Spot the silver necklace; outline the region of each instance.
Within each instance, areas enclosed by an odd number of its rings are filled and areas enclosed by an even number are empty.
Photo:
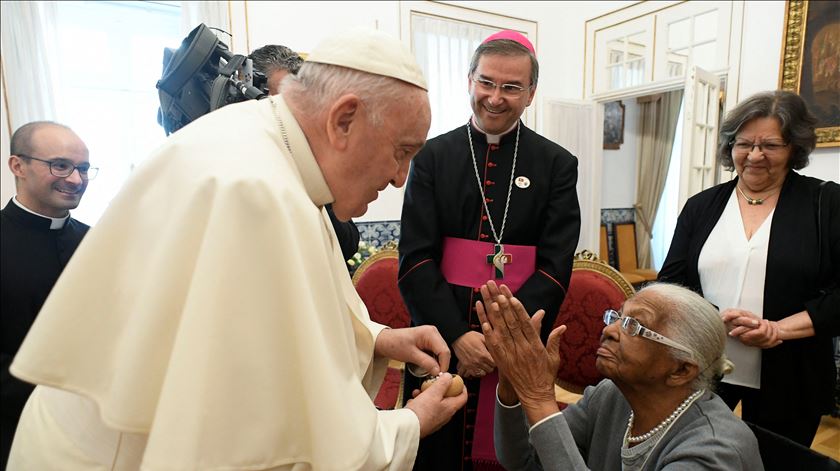
[[[504,253],[504,247],[501,241],[504,232],[514,178],[520,132],[520,122],[517,122],[517,129],[513,159],[509,184],[504,210],[502,223],[499,234],[497,234],[487,203],[480,175],[478,169],[471,134],[471,125],[469,121],[466,126],[468,134],[468,138],[472,161],[478,186],[489,225],[495,241],[494,249],[493,253],[486,255],[487,263],[494,266],[496,279],[504,279],[504,266],[512,261],[512,255]]]
[[[705,389],[701,389],[688,396],[668,417],[655,427],[646,433],[638,436],[634,436],[630,435],[634,421],[634,413],[632,410],[629,418],[625,435],[625,441],[629,443],[641,443],[655,435],[675,422],[690,406],[698,398],[705,392]]]

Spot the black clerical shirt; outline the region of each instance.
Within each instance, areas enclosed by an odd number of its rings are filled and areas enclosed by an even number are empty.
[[[2,451],[0,458],[5,465],[19,416],[33,386],[12,377],[9,372],[9,367],[22,342],[58,277],[90,227],[70,217],[61,229],[50,229],[51,220],[26,211],[10,200],[5,208],[0,211],[0,306],[2,362],[0,369],[0,390],[2,394],[2,430],[0,444]]]

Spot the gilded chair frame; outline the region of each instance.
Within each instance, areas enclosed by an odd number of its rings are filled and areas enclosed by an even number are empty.
[[[355,271],[352,277],[352,282],[355,288],[365,272],[379,260],[391,258],[398,258],[398,251],[395,243],[389,242],[384,245],[382,249],[364,260]],[[405,363],[397,360],[389,359],[388,368],[398,370],[401,378],[394,409],[402,408],[404,403],[404,377]]]
[[[391,242],[387,242],[380,250],[363,261],[355,271],[352,277],[352,282],[355,287],[366,270],[378,260],[386,258],[398,258],[399,254],[395,244]]]
[[[586,271],[595,272],[605,276],[609,280],[625,295],[625,299],[629,298],[635,294],[635,290],[630,282],[628,282],[620,272],[603,260],[600,260],[596,254],[588,250],[583,250],[575,255],[573,263],[573,272],[581,270]],[[584,388],[576,384],[570,383],[555,377],[555,384],[564,390],[575,394],[576,395],[582,394]]]
[[[628,298],[635,293],[635,289],[620,272],[606,262],[598,258],[598,256],[588,250],[584,250],[575,254],[573,265],[573,270],[584,270],[593,271],[604,275],[612,281]]]

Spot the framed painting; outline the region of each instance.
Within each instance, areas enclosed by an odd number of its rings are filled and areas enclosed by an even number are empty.
[[[817,120],[817,147],[840,147],[840,9],[835,2],[799,0],[787,0],[786,5],[785,26],[783,40],[779,89],[797,92],[802,97]]]
[[[603,149],[613,150],[617,150],[623,142],[625,106],[619,101],[604,103]]]

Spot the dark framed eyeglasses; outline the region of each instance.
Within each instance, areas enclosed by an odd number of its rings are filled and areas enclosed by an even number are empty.
[[[754,142],[744,139],[736,139],[730,141],[730,145],[734,154],[741,156],[749,154],[755,147],[759,147],[759,151],[767,155],[775,155],[784,151],[790,144],[780,140],[771,140],[760,142]]]
[[[72,161],[60,157],[49,160],[42,159],[22,154],[15,154],[19,157],[48,164],[50,172],[53,176],[64,178],[69,177],[77,169],[81,178],[88,180],[94,179],[98,172],[99,167],[91,167],[89,163],[83,163],[79,165],[75,165]]]
[[[523,87],[519,85],[507,83],[499,85],[490,80],[478,77],[472,77],[472,81],[477,85],[479,89],[488,93],[493,93],[497,87],[500,89],[503,95],[514,97],[521,96],[525,91],[530,90],[531,86]]]
[[[643,337],[687,353],[693,358],[697,358],[695,354],[691,349],[656,332],[643,326],[639,321],[632,317],[622,315],[616,311],[608,308],[604,313],[603,321],[606,325],[610,325],[620,320],[620,326],[624,332],[630,336],[635,336],[640,335]]]

